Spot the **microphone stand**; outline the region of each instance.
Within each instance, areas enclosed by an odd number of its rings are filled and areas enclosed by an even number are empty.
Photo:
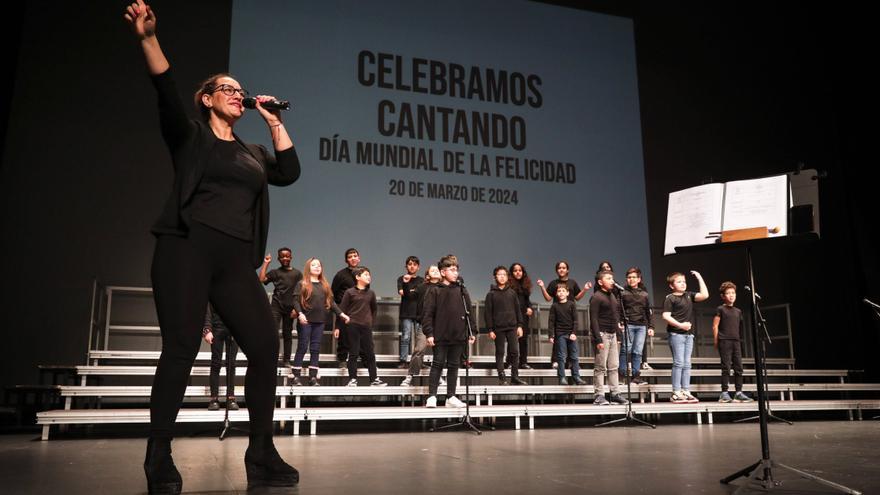
[[[474,334],[471,324],[470,312],[470,308],[464,295],[465,287],[463,283],[459,280],[458,284],[460,287],[462,305],[464,309],[468,337],[467,342],[465,361],[465,415],[461,418],[459,422],[431,429],[430,431],[437,431],[461,427],[465,427],[471,430],[478,436],[482,434],[480,427],[475,424],[470,415],[469,373],[470,365],[469,359],[470,339]],[[494,430],[490,425],[489,429]]]
[[[629,341],[629,331],[626,316],[626,309],[623,300],[622,294],[623,290],[621,290],[621,295],[619,298],[623,314],[625,349],[630,352],[625,352],[626,361],[625,365],[626,367],[625,378],[627,382],[627,402],[624,417],[594,425],[597,427],[607,426],[621,422],[633,422],[656,429],[656,425],[650,423],[636,417],[632,407],[631,384],[631,374],[632,352],[631,345]],[[593,393],[599,393],[597,390]]]
[[[761,311],[759,302],[760,298],[755,293],[755,308],[758,317],[757,322],[757,326],[762,329],[761,336],[761,347],[762,351],[760,357],[755,355],[756,365],[756,373],[762,373],[763,395],[768,419],[771,419],[793,425],[793,422],[779,417],[773,414],[770,404],[768,379],[766,363],[766,343],[769,342],[772,346],[772,341],[769,334],[765,320]],[[744,418],[732,421],[735,423],[745,422],[760,419],[760,415]],[[757,359],[761,359],[761,366],[757,365]],[[756,331],[756,337],[760,334]],[[747,289],[750,293],[752,289]]]
[[[237,346],[234,342],[231,335],[227,335],[225,344],[226,350],[226,362],[227,388],[226,392],[227,402],[230,395],[230,387],[233,397],[235,392],[235,358],[238,351]],[[229,431],[233,430],[245,433],[249,433],[246,429],[231,426],[229,418],[229,409],[227,404],[224,415],[223,427],[219,435],[219,440],[223,442]]]
[[[880,317],[880,305],[877,304],[873,302],[866,298],[863,298],[863,302],[870,306],[873,310],[875,314],[879,319]],[[880,418],[880,415],[870,418],[873,420]]]

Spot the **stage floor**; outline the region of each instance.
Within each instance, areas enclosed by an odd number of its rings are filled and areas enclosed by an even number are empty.
[[[337,494],[531,494],[571,493],[628,494],[728,494],[744,480],[725,487],[718,480],[760,459],[760,439],[757,424],[661,425],[655,430],[639,427],[601,429],[592,427],[560,427],[518,431],[507,429],[476,435],[459,431],[438,433],[422,432],[413,433],[323,434],[313,437],[275,436],[279,452],[302,472],[299,488],[268,493]],[[37,435],[0,435],[0,492],[7,494],[58,493],[66,495],[93,494],[134,494],[147,492],[142,469],[144,438],[64,439],[40,442]],[[867,493],[880,493],[880,421],[799,421],[794,426],[770,424],[771,455],[774,460]],[[173,444],[175,460],[184,477],[184,493],[220,494],[245,492],[246,482],[242,458],[248,439],[238,436],[220,442],[214,438],[181,438]],[[777,494],[812,494],[836,492],[777,470],[777,477],[784,482]]]

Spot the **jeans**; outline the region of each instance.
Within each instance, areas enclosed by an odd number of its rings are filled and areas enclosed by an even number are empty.
[[[580,368],[579,367],[579,350],[577,340],[569,340],[569,334],[561,334],[555,336],[554,340],[556,351],[556,360],[558,364],[557,373],[560,379],[565,379],[565,369],[566,357],[571,361],[571,375],[574,377],[579,377]]]
[[[310,323],[299,325],[297,348],[294,360],[294,367],[299,368],[302,366],[305,353],[308,348],[310,355],[309,368],[315,370],[319,369],[320,348],[322,340],[325,323]]]
[[[411,344],[413,333],[419,331],[419,325],[414,319],[402,318],[400,321],[399,362],[406,362],[410,351]]]
[[[627,324],[627,338],[620,342],[620,354],[619,363],[622,377],[626,374],[627,354],[631,353],[632,377],[639,377],[642,358],[642,353],[647,333],[647,327],[643,325],[637,325]]]
[[[598,352],[595,358],[594,373],[594,380],[595,394],[604,394],[604,383],[606,372],[608,377],[608,383],[611,394],[616,396],[619,387],[617,370],[619,365],[618,358],[618,351],[617,334],[613,332],[610,333],[602,332],[600,334],[602,339],[603,349]]]
[[[672,386],[673,392],[684,390],[689,390],[691,363],[691,359],[694,343],[694,335],[691,333],[682,334],[676,333],[668,333],[668,339],[673,358],[672,373]]]
[[[421,330],[419,325],[417,322],[414,332],[414,342],[415,342],[408,372],[409,375],[418,376],[420,373],[424,360],[424,356],[427,346],[427,338]]]

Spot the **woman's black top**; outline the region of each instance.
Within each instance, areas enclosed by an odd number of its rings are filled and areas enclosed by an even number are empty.
[[[174,180],[171,193],[168,197],[161,213],[151,230],[155,236],[168,235],[187,236],[193,217],[193,202],[199,191],[204,191],[203,185],[211,165],[218,155],[217,146],[222,144],[207,123],[199,120],[189,119],[170,70],[151,77],[157,92],[160,126],[163,137],[170,151],[174,170]],[[252,264],[255,269],[261,265],[266,249],[269,220],[269,202],[268,185],[285,186],[294,183],[300,176],[300,164],[294,147],[271,153],[263,146],[244,143],[235,135],[235,143],[261,167],[263,176],[259,183],[247,181],[256,191],[251,209],[250,238],[253,242]]]

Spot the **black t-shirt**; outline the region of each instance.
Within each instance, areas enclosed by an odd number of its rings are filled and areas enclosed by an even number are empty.
[[[719,340],[740,340],[742,336],[742,331],[743,317],[742,310],[733,306],[720,305],[716,311],[716,316],[720,317],[720,321],[718,327],[718,336]]]
[[[273,302],[277,301],[283,307],[289,309],[293,307],[293,293],[298,283],[302,280],[303,276],[301,272],[295,268],[286,269],[280,268],[267,271],[265,284],[272,282],[274,286],[273,295]]]
[[[576,296],[580,291],[581,289],[577,282],[573,279],[570,278],[564,281],[557,279],[553,280],[547,287],[547,291],[554,302],[558,302],[556,291],[559,285],[566,285],[569,291],[568,300],[574,302]]]
[[[259,162],[251,155],[249,151],[236,141],[226,141],[218,139],[212,151],[212,155],[190,205],[191,217],[201,223],[239,239],[253,241],[255,212],[254,207],[257,198],[262,192],[265,181],[265,172]]]
[[[399,308],[399,318],[404,319],[418,319],[419,315],[418,312],[420,292],[416,289],[425,282],[421,276],[413,276],[409,282],[404,282],[403,275],[397,279],[397,285],[398,291],[403,291]]]
[[[687,291],[681,295],[668,294],[665,299],[663,307],[663,313],[671,312],[671,317],[680,323],[689,322],[694,325],[693,308],[694,297],[696,293],[691,291]],[[686,331],[682,329],[667,325],[667,332],[683,334],[694,333],[695,329],[692,325],[691,331]]]

